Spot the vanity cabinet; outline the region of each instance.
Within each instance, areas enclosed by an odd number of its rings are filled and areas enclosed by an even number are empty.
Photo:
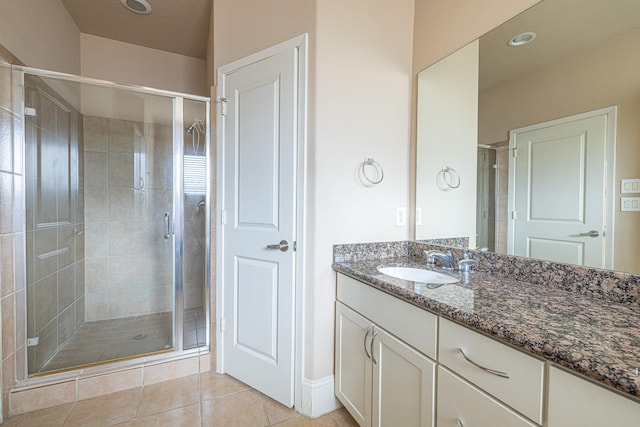
[[[640,424],[640,404],[637,402],[556,367],[549,368],[549,384],[548,427],[578,426],[583,427],[600,427],[604,426],[619,427],[635,426]]]
[[[446,319],[342,274],[337,274],[335,370],[335,394],[361,426],[427,426],[448,427],[503,426],[588,427],[640,425],[640,403],[531,355]]]
[[[438,362],[537,423],[542,425],[543,405],[543,387],[545,362],[446,319],[440,317],[439,332],[439,345]]]
[[[355,419],[362,426],[387,426],[394,425],[427,427],[434,425],[435,362],[424,354],[417,350],[413,343],[392,333],[391,329],[399,328],[404,322],[403,335],[414,335],[413,329],[420,331],[417,346],[425,347],[435,354],[435,346],[437,317],[432,314],[402,302],[396,298],[382,293],[348,277],[339,275],[338,284],[338,301],[336,305],[335,394]],[[407,327],[405,316],[408,307],[414,316],[419,316],[418,321],[431,324],[431,338],[426,340],[422,328]]]

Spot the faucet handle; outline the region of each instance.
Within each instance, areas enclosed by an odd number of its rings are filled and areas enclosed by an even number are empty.
[[[465,258],[458,261],[458,268],[461,272],[466,273],[470,273],[474,265],[477,264],[477,260],[469,258]]]
[[[439,251],[435,250],[424,250],[423,252],[425,253],[426,259],[427,264],[431,265],[435,265],[435,259],[433,256],[433,254],[440,253]]]

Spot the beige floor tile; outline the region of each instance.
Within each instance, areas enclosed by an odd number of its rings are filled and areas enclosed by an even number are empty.
[[[203,401],[202,406],[203,419],[202,426],[243,427],[263,427],[268,425],[268,419],[266,413],[263,408],[259,394],[254,390],[249,390],[214,399]]]
[[[110,426],[134,419],[136,415],[136,411],[141,400],[142,388],[137,388],[94,398],[78,401],[71,411],[64,424],[64,427],[95,426]]]
[[[336,427],[336,423],[330,414],[329,414],[313,419],[302,417],[300,417],[285,421],[281,423],[275,424],[275,426],[282,427]]]
[[[342,408],[334,411],[330,414],[336,423],[340,427],[358,427],[358,424],[349,413],[345,408]]]
[[[158,414],[166,411],[198,403],[200,399],[199,392],[199,375],[192,375],[192,376],[164,382],[143,387],[141,401],[138,409],[137,416],[141,417]]]
[[[4,427],[31,427],[35,426],[50,427],[58,427],[62,426],[73,407],[73,403],[66,404],[53,407],[6,419],[2,425]]]
[[[221,375],[214,372],[207,372],[200,374],[200,389],[202,400],[208,400],[252,389],[249,386],[227,375]]]
[[[295,409],[287,407],[274,400],[263,394],[260,394],[262,400],[263,406],[268,418],[269,424],[274,424],[300,416],[300,415]]]
[[[133,427],[159,427],[163,426],[180,427],[192,427],[201,425],[200,408],[200,403],[195,404],[175,409],[169,411],[154,415],[137,419],[131,422],[128,426]]]

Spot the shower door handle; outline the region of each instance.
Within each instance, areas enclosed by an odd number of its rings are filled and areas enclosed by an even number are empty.
[[[165,224],[165,230],[164,239],[167,240],[170,238],[170,228],[171,216],[169,212],[165,212],[164,216]]]

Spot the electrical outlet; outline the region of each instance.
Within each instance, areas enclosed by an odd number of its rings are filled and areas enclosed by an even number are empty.
[[[640,211],[640,197],[621,197],[621,211]]]
[[[621,182],[621,193],[623,194],[636,193],[640,193],[640,179],[622,179]]]
[[[421,207],[417,207],[416,209],[416,213],[415,222],[416,226],[421,226],[422,224],[422,209]]]
[[[406,207],[397,207],[396,212],[396,226],[406,226],[407,224],[407,214]]]

